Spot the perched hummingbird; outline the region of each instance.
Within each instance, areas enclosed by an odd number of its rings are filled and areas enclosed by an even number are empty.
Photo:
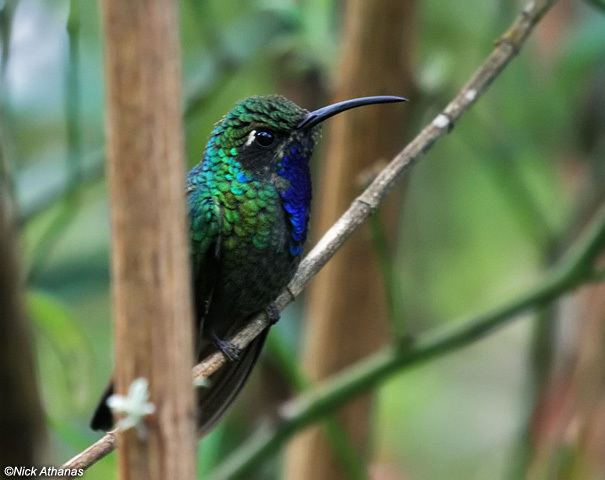
[[[272,302],[292,278],[301,258],[307,233],[311,198],[311,183],[309,161],[320,135],[320,123],[342,111],[365,105],[405,101],[403,97],[379,96],[351,99],[310,112],[281,96],[254,96],[241,101],[217,123],[206,146],[202,160],[187,176],[186,190],[190,230],[193,293],[195,300],[196,357],[200,361],[218,348],[230,361],[212,377],[210,386],[198,390],[198,428],[201,435],[212,428],[235,398],[252,370],[264,343],[268,328],[241,352],[226,340],[243,327],[252,315],[265,310],[274,323],[280,316]],[[112,415],[105,401],[114,390],[110,383],[90,422],[93,429],[109,430],[112,426]]]

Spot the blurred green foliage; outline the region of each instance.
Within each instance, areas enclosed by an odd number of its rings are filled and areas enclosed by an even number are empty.
[[[489,92],[442,143],[412,173],[407,191],[392,276],[398,288],[396,304],[412,334],[489,306],[533,284],[541,275],[546,247],[568,229],[578,211],[590,200],[577,185],[581,171],[594,171],[596,195],[603,195],[604,117],[589,117],[590,105],[605,99],[605,16],[579,1],[551,45],[539,45],[534,39]],[[111,370],[111,340],[107,192],[100,177],[82,187],[76,203],[69,195],[23,225],[25,263],[29,276],[28,306],[35,328],[40,380],[50,429],[53,457],[58,463],[84,448],[98,436],[87,429],[88,418]],[[528,368],[529,322],[518,323],[460,353],[394,378],[380,389],[377,403],[373,458],[415,479],[503,479],[525,412],[523,391]],[[52,202],[53,191],[78,177],[70,173],[68,125],[77,126],[78,148],[87,159],[103,146],[103,58],[97,3],[77,0],[79,13],[70,32],[78,32],[77,94],[66,86],[70,61],[67,25],[70,1],[6,0],[0,6],[12,27],[4,68],[3,116],[10,132],[11,167],[21,210]],[[319,71],[321,86],[328,91],[338,58],[343,6],[335,0],[185,0],[181,1],[184,108],[186,121],[186,153],[190,166],[199,161],[211,125],[241,96],[280,92],[285,78],[302,78],[306,71]],[[491,49],[494,41],[520,6],[515,2],[470,0],[463,2],[417,1],[415,51],[411,53],[418,90],[412,99],[415,117],[410,133],[438,111]],[[198,466],[208,472],[250,432],[254,421],[236,409],[228,421],[204,441]],[[276,331],[293,351],[299,347],[301,311],[296,307],[289,310]],[[92,468],[86,478],[113,479],[115,458],[110,457]],[[278,461],[259,470],[258,479],[276,475]],[[80,161],[74,168],[88,168],[88,161]],[[71,100],[78,108],[65,109]]]

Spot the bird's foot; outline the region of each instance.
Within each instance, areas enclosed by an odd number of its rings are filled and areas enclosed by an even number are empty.
[[[265,312],[269,321],[270,325],[274,325],[275,324],[279,321],[281,315],[280,311],[276,305],[276,304],[272,302],[266,309]]]
[[[220,339],[216,334],[212,334],[212,338],[214,346],[230,361],[236,361],[239,357],[241,353],[241,349],[231,342],[227,340]]]

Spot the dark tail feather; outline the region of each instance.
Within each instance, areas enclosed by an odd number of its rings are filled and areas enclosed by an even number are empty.
[[[198,394],[198,433],[202,436],[209,432],[220,419],[237,396],[250,374],[256,362],[264,344],[269,329],[267,328],[249,344],[236,360],[227,363],[210,378],[210,385],[206,387],[201,387]]]
[[[225,412],[230,405],[234,401],[247,379],[258,358],[263,346],[269,329],[266,329],[248,345],[237,360],[226,363],[211,379],[210,387],[200,387],[198,395],[198,433],[202,435],[207,434]],[[113,416],[105,401],[113,394],[113,383],[109,383],[93,415],[90,425],[93,430],[109,431],[113,426]]]
[[[90,427],[94,430],[109,431],[113,425],[113,417],[111,412],[106,403],[107,399],[113,394],[113,382],[110,382],[103,394],[96,408],[90,423]]]

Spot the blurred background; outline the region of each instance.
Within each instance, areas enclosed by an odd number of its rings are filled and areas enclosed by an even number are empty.
[[[200,444],[198,465],[203,479],[230,455],[287,399],[307,383],[324,378],[399,336],[415,335],[498,305],[537,284],[605,201],[605,5],[599,1],[561,0],[545,18],[525,48],[471,112],[418,165],[365,228],[333,260],[307,293],[286,311],[273,332],[263,361],[227,419]],[[16,249],[0,249],[5,305],[10,306],[8,284],[23,275],[26,327],[2,325],[0,368],[3,379],[22,381],[30,399],[2,394],[4,423],[14,422],[2,439],[3,464],[20,464],[18,437],[26,430],[42,441],[44,463],[60,464],[100,437],[88,428],[89,417],[112,370],[112,335],[109,266],[108,196],[104,179],[104,111],[102,36],[97,2],[78,0],[0,0],[0,137],[3,207],[17,223]],[[189,167],[198,163],[212,125],[243,96],[280,92],[309,109],[352,96],[384,94],[407,95],[412,101],[404,106],[360,109],[328,122],[321,148],[313,160],[315,183],[312,242],[316,241],[372,176],[457,92],[524,4],[518,1],[358,0],[180,0],[186,151]],[[345,478],[482,480],[534,478],[605,479],[605,287],[594,284],[520,319],[472,346],[396,375],[342,412],[328,441],[321,428],[309,431],[247,473],[245,479]],[[115,479],[115,459],[112,454],[85,473],[89,479]]]

